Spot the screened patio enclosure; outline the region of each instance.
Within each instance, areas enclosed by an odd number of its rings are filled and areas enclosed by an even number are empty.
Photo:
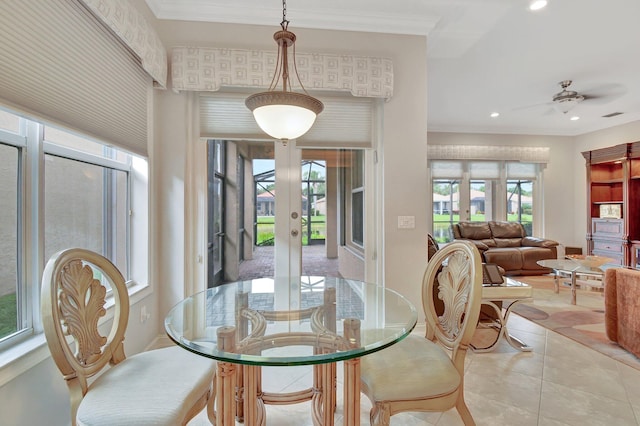
[[[302,245],[325,244],[327,227],[326,222],[327,207],[326,192],[326,162],[322,160],[303,160],[301,177],[302,193],[301,203]],[[273,245],[273,227],[275,219],[275,169],[270,169],[254,175],[255,200],[254,205],[254,245],[259,246]]]

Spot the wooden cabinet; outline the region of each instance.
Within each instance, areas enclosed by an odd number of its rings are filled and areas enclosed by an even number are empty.
[[[624,221],[621,219],[614,219],[592,218],[592,247],[591,254],[601,256],[608,257],[614,259],[617,263],[624,264],[625,253],[624,234]]]
[[[640,269],[640,241],[632,241],[631,244],[631,260],[630,265],[631,267],[636,269]]]
[[[621,264],[627,266],[631,265],[635,254],[632,242],[640,240],[640,142],[633,142],[581,153],[586,160],[587,188],[587,240],[588,254],[604,256],[613,258]]]

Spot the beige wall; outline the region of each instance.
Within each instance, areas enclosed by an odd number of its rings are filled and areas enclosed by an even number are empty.
[[[386,285],[401,292],[414,300],[419,300],[419,285],[426,262],[426,191],[415,191],[426,184],[426,39],[421,37],[296,29],[294,21],[289,28],[297,33],[298,39],[297,49],[301,52],[325,52],[389,57],[394,61],[394,97],[384,105],[383,139],[383,151],[379,157],[384,163],[384,247],[378,247],[378,253],[384,248]],[[161,288],[160,312],[164,312],[180,299],[181,278],[185,254],[183,238],[176,234],[184,224],[186,215],[194,212],[179,211],[184,204],[184,189],[179,185],[187,180],[184,153],[188,141],[187,104],[184,94],[175,94],[169,90],[159,94],[157,104],[155,149],[158,154],[156,171],[159,183],[156,187],[157,209],[163,212],[157,232],[173,234],[163,237],[158,247]],[[158,21],[156,27],[169,52],[173,46],[186,45],[263,49],[274,50],[275,44],[271,38],[277,27],[230,25],[190,22]],[[416,227],[412,230],[397,230],[398,215],[416,216]]]

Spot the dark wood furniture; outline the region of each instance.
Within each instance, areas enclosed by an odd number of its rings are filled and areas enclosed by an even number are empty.
[[[630,250],[631,259],[630,264],[631,267],[636,269],[640,269],[640,241],[631,241]]]
[[[582,154],[586,161],[587,189],[587,254],[608,257],[625,266],[632,265],[632,240],[640,240],[640,186],[640,142],[632,142],[584,152]]]

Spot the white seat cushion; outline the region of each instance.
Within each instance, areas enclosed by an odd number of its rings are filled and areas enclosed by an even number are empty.
[[[370,399],[377,401],[412,399],[449,394],[459,387],[461,379],[448,354],[436,344],[420,336],[410,335],[402,341],[387,348],[361,358],[361,381],[371,390]],[[402,380],[396,380],[397,377],[402,377]]]
[[[76,421],[80,425],[102,425],[107,426],[130,425],[178,425],[183,422],[188,411],[205,392],[211,387],[216,364],[213,360],[193,354],[182,348],[176,346],[136,354],[107,371],[93,383],[79,407]]]

